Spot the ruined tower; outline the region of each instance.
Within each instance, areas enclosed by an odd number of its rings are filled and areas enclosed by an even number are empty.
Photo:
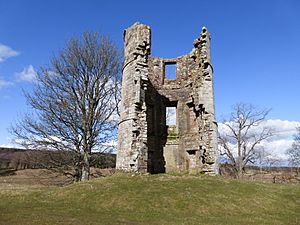
[[[151,56],[151,33],[150,26],[136,23],[124,31],[124,52],[125,60],[123,68],[121,111],[119,126],[117,169],[128,171],[157,173],[175,171],[187,171],[191,173],[204,172],[202,173],[216,174],[218,170],[217,159],[217,125],[215,121],[213,86],[213,70],[210,60],[210,35],[207,29],[203,27],[199,37],[194,42],[194,47],[189,54],[175,58],[160,58]],[[167,124],[167,112],[169,108],[174,108],[173,124]]]

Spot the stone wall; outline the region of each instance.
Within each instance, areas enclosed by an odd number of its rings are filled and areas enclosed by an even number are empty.
[[[194,48],[189,54],[176,58],[168,59],[155,57],[150,55],[151,37],[150,27],[136,22],[134,25],[124,31],[124,47],[125,61],[123,71],[121,111],[119,126],[118,152],[117,159],[117,169],[129,171],[157,173],[175,171],[187,171],[191,173],[205,173],[216,174],[218,170],[217,159],[217,129],[215,120],[214,109],[213,81],[212,76],[213,70],[210,60],[210,35],[206,28],[203,28],[199,38],[194,41]],[[166,107],[176,107],[176,124],[172,126],[166,126]],[[175,65],[175,73],[172,79],[166,79],[166,67],[171,64]]]

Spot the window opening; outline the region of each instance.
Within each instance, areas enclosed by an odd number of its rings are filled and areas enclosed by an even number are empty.
[[[176,125],[176,107],[166,107],[166,125],[170,126],[171,125]]]
[[[166,63],[165,66],[165,78],[168,80],[175,80],[176,78],[176,63]]]

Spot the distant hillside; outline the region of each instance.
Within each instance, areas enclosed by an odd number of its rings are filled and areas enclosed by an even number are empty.
[[[13,148],[0,148],[0,169],[24,169],[41,168],[57,167],[60,164],[68,163],[67,162],[72,160],[72,152],[53,151],[35,150],[28,150]],[[100,153],[92,153],[91,165],[92,167],[103,168],[114,168],[116,160],[116,154]]]

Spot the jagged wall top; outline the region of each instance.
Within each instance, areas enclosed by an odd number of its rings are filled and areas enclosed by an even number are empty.
[[[200,49],[200,56],[203,64],[207,63],[211,66],[210,60],[211,62],[210,53],[210,34],[207,29],[206,27],[203,27],[201,32],[199,38],[195,39],[194,42],[194,47],[193,51],[196,49]]]
[[[128,28],[124,30],[124,37],[123,35],[125,51],[124,53],[127,57],[127,61],[130,61],[130,59],[135,59],[139,54],[143,54],[150,55],[151,53],[151,30],[150,26],[137,22]],[[194,40],[194,47],[191,53],[197,49],[202,49],[202,57],[206,59],[205,61],[210,61],[210,34],[206,27],[202,27],[202,30],[198,38]],[[141,48],[146,48],[147,52],[141,52]]]

